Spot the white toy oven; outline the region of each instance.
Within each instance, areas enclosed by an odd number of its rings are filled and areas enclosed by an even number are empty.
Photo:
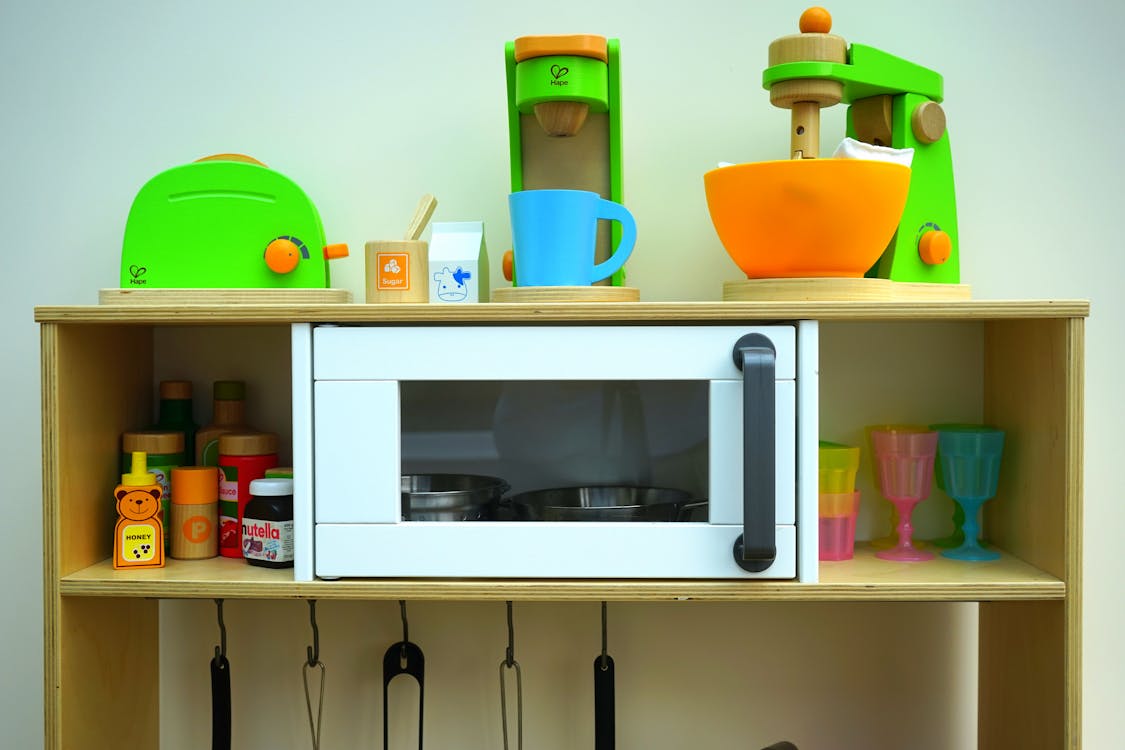
[[[649,578],[797,579],[814,583],[817,575],[817,323],[750,325],[295,325],[293,329],[296,579],[358,577]],[[550,487],[614,484],[679,487],[708,502],[706,519],[677,522],[404,521],[400,479],[403,474],[438,472],[482,474],[505,478],[513,493]]]

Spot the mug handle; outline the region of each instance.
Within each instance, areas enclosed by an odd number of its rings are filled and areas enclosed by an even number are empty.
[[[636,225],[633,216],[622,204],[599,198],[597,208],[597,218],[620,222],[622,226],[621,240],[608,259],[594,266],[591,271],[590,284],[606,278],[620,270],[629,257],[634,247],[636,239]]]

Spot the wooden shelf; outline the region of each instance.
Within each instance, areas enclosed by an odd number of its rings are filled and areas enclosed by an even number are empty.
[[[1089,316],[1089,302],[1081,300],[975,300],[938,302],[748,302],[588,303],[496,303],[461,305],[397,304],[338,304],[316,305],[253,304],[225,305],[147,305],[45,306],[35,308],[35,320],[40,323],[253,324],[309,322],[360,323],[419,323],[606,322],[659,323],[704,321],[816,319],[821,320],[954,320],[1025,319],[1083,317]]]
[[[404,304],[60,306],[35,308],[42,343],[45,709],[45,747],[80,750],[117,746],[157,747],[160,733],[160,661],[161,599],[286,599],[589,602],[978,602],[978,748],[1081,747],[1082,481],[1084,322],[1090,303],[1070,300],[967,300],[946,302],[793,302]],[[1012,436],[998,497],[1018,497],[1020,502],[990,503],[983,513],[990,540],[1007,553],[997,562],[971,563],[943,559],[914,564],[879,561],[868,546],[860,546],[853,561],[819,564],[820,582],[701,580],[379,579],[295,582],[292,571],[256,568],[239,560],[171,561],[161,570],[114,571],[109,560],[112,526],[106,491],[117,479],[112,448],[122,432],[150,418],[162,327],[228,327],[221,335],[243,334],[242,326],[262,326],[283,371],[289,323],[440,325],[604,325],[749,324],[773,320],[822,320],[821,346],[848,340],[850,322],[862,322],[863,334],[874,338],[914,325],[922,338],[936,331],[979,349],[980,359],[960,368],[950,386],[980,391],[980,420],[1006,426]],[[134,697],[128,722],[113,721],[126,694]],[[859,359],[846,375],[861,375],[878,365]],[[842,373],[826,377],[838,404]],[[130,367],[120,368],[120,352],[130,352]]]
[[[334,581],[294,582],[290,569],[268,569],[225,558],[195,561],[169,560],[164,569],[115,571],[108,559],[61,579],[59,592],[64,596],[162,598],[331,599],[388,600],[653,601],[959,601],[1053,600],[1066,598],[1066,583],[1010,555],[989,563],[969,563],[940,558],[921,564],[892,563],[877,559],[871,549],[861,545],[852,561],[820,563],[820,584],[768,581],[666,580],[610,580],[349,579]]]

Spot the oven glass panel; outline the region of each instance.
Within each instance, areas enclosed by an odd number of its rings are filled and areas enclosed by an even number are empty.
[[[412,521],[641,521],[706,522],[708,475],[708,382],[702,381],[407,381],[401,383],[403,518]]]

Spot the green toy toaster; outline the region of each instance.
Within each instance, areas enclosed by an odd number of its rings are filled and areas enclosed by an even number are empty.
[[[248,156],[222,153],[164,171],[147,182],[138,193],[129,212],[123,243],[120,283],[122,289],[177,288],[329,288],[329,260],[347,256],[347,245],[326,245],[321,219],[313,203],[292,180]]]

